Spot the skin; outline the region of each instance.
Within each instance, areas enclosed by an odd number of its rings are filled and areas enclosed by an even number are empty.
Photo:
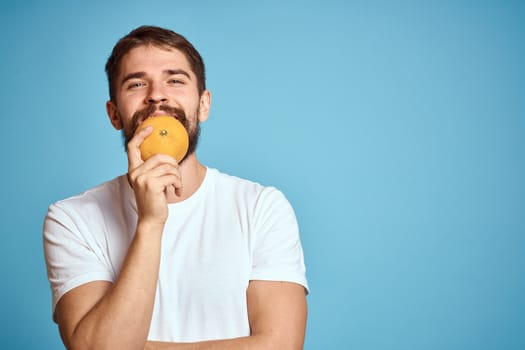
[[[171,156],[156,155],[144,162],[140,156],[139,145],[152,132],[150,127],[136,133],[128,144],[128,178],[137,198],[138,220],[136,232],[128,251],[119,276],[115,282],[96,281],[85,284],[66,293],[57,304],[56,313],[61,336],[67,349],[173,349],[177,350],[220,349],[267,349],[302,350],[306,326],[307,308],[304,288],[298,284],[275,281],[250,281],[246,294],[251,336],[232,339],[192,343],[176,343],[148,342],[147,337],[152,316],[159,269],[162,232],[168,216],[168,204],[185,200],[197,190],[205,177],[206,169],[192,153],[180,166]],[[192,127],[208,118],[212,95],[206,90],[199,96],[197,89],[196,78],[183,54],[177,50],[152,46],[142,46],[132,50],[123,57],[121,71],[117,82],[118,86],[116,101],[108,101],[106,106],[110,121],[116,129],[131,128],[131,118],[134,113],[152,104],[166,104],[184,109]]]

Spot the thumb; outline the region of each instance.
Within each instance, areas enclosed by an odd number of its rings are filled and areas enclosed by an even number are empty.
[[[139,148],[143,141],[151,134],[153,130],[153,126],[148,126],[137,131],[133,137],[128,143],[127,147],[128,161],[128,169],[130,170],[134,169],[142,164],[143,162],[141,155],[140,148]]]

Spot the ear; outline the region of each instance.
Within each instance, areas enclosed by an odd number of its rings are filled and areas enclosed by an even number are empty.
[[[115,103],[110,100],[106,102],[106,111],[111,123],[116,130],[121,130],[123,127],[121,119],[119,115],[118,110],[115,104]]]
[[[209,90],[204,90],[200,98],[199,107],[199,114],[198,116],[199,122],[203,122],[207,120],[208,118],[211,105],[211,94]]]

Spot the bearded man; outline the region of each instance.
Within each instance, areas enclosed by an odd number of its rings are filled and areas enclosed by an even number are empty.
[[[298,227],[292,207],[279,190],[225,174],[201,164],[196,155],[200,124],[208,118],[212,94],[206,89],[204,64],[200,55],[183,36],[164,28],[144,26],[132,31],[117,42],[106,65],[110,94],[106,107],[111,124],[123,133],[128,161],[128,173],[78,195],[50,205],[44,224],[44,245],[48,275],[52,292],[53,319],[58,325],[63,342],[68,349],[264,349],[295,350],[303,347],[307,314],[306,296],[308,289]],[[160,115],[167,115],[177,119],[185,126],[190,138],[188,154],[179,162],[167,155],[157,154],[143,162],[139,147],[152,131],[151,127],[139,129],[142,121]]]

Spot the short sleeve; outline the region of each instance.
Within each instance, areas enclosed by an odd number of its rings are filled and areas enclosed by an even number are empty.
[[[50,206],[44,222],[43,233],[44,250],[48,277],[51,285],[53,318],[56,322],[54,312],[58,301],[64,294],[74,288],[91,281],[102,280],[113,281],[112,273],[104,259],[100,245],[91,234],[82,218],[67,213],[67,210],[56,204]]]
[[[267,280],[293,282],[304,286],[308,293],[308,288],[305,269],[303,250],[301,245],[298,226],[295,214],[291,205],[280,191],[272,187],[267,187],[261,193],[256,203],[254,219],[254,243],[252,255],[252,265],[251,280]]]

